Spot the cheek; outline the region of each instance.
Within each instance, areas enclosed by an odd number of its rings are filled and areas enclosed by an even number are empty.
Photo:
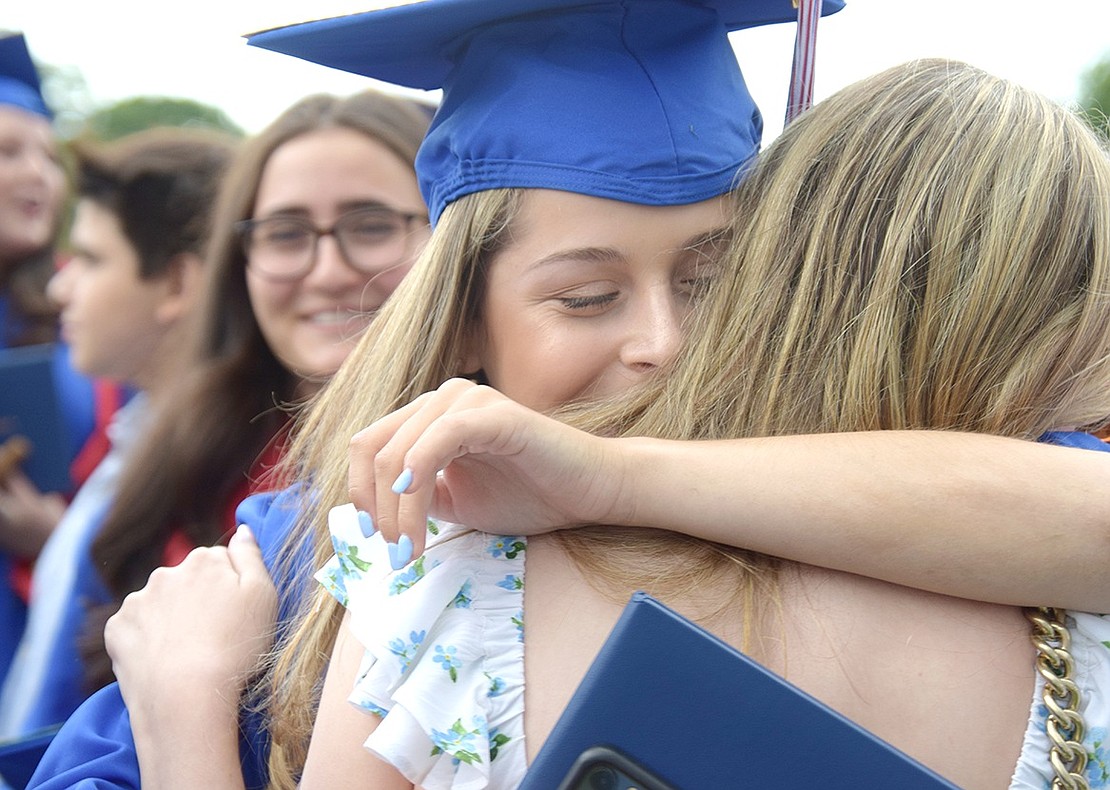
[[[282,326],[292,321],[294,303],[297,286],[267,281],[254,277],[248,273],[247,277],[248,293],[251,307],[256,321],[265,337],[270,339],[282,333]]]
[[[382,296],[383,300],[389,297],[396,289],[412,268],[412,262],[397,267],[384,272],[372,278],[368,283],[368,287],[376,291]]]
[[[253,276],[249,271],[246,275],[246,293],[250,298],[255,320],[261,323],[271,323],[282,320],[282,316],[292,312],[293,299],[296,294],[295,284],[275,283]]]
[[[66,192],[66,182],[64,174],[60,169],[54,166],[52,171],[53,175],[49,179],[49,200],[51,207],[51,216],[56,218],[60,213]]]

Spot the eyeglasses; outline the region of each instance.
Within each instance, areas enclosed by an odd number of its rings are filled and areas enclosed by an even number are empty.
[[[364,274],[377,274],[400,263],[408,252],[410,229],[414,222],[428,223],[428,216],[421,214],[400,212],[384,207],[371,207],[348,212],[339,217],[330,228],[319,228],[306,218],[294,216],[279,216],[243,220],[235,224],[250,270],[266,279],[290,281],[304,278],[315,265],[319,239],[323,236],[333,236],[345,263]]]

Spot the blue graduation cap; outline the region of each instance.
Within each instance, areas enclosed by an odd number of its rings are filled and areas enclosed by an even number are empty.
[[[701,201],[729,191],[743,165],[759,148],[763,120],[747,89],[726,34],[731,30],[798,19],[792,0],[421,0],[378,10],[273,29],[248,36],[249,44],[406,87],[443,90],[443,99],[416,161],[418,177],[434,223],[446,204],[465,194],[498,187],[548,188],[649,205],[674,205]],[[823,0],[823,14],[839,11],[844,0]]]
[[[43,98],[38,73],[31,58],[23,34],[11,34],[0,37],[0,106],[4,105],[13,106],[49,119],[52,115]]]

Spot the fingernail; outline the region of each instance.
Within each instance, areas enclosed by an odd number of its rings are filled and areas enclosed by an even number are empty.
[[[232,538],[244,538],[252,540],[254,539],[253,533],[247,524],[241,522],[238,526]]]
[[[360,510],[356,513],[361,532],[364,538],[370,538],[375,534],[376,530],[371,515],[364,511]]]
[[[391,490],[396,494],[401,494],[407,491],[413,480],[413,473],[411,469],[405,468],[394,483]]]
[[[412,556],[413,547],[411,539],[406,535],[401,535],[396,544],[387,544],[388,552],[392,568],[397,571],[407,565]]]

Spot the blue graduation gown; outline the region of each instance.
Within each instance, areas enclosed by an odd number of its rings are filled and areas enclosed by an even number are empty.
[[[78,450],[93,431],[95,424],[93,383],[89,378],[73,369],[69,359],[69,349],[66,345],[56,344],[54,352],[54,375],[66,420],[66,425],[69,436],[70,458],[74,457]],[[26,603],[13,586],[14,558],[0,551],[0,685],[7,673],[26,624],[27,610]],[[0,327],[4,319],[4,300],[0,297]],[[0,337],[0,349],[6,347]]]
[[[137,756],[128,714],[117,684],[112,684],[87,699],[66,722],[46,751],[27,787],[48,790],[67,788],[140,788]],[[295,518],[303,489],[296,487],[277,493],[256,494],[243,501],[237,510],[237,521],[248,525],[255,534],[279,592],[279,616],[283,622],[289,622],[297,600],[296,592],[311,575],[299,572],[293,580],[276,578],[275,564]],[[240,749],[245,783],[248,789],[265,787],[267,776],[268,737],[258,714],[245,713],[242,720]],[[303,561],[294,564],[303,571],[310,567],[310,555],[306,549]]]

